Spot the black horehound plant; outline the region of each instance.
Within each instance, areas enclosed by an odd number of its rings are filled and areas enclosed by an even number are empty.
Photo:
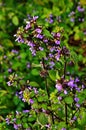
[[[52,32],[47,28],[38,24],[38,16],[34,16],[34,17],[29,16],[29,17],[26,21],[26,25],[18,28],[17,32],[18,33],[14,35],[18,43],[25,44],[31,52],[32,56],[37,59],[39,63],[39,67],[35,69],[35,70],[39,68],[40,66],[40,72],[38,76],[43,80],[43,86],[45,87],[40,87],[42,86],[38,84],[39,82],[40,81],[34,82],[30,82],[25,86],[23,90],[22,89],[16,93],[16,96],[23,102],[28,104],[28,108],[27,110],[23,110],[23,112],[16,112],[14,120],[13,118],[8,116],[6,119],[7,124],[11,124],[14,125],[14,128],[19,130],[23,129],[32,130],[41,130],[39,129],[48,130],[63,130],[70,129],[78,127],[81,127],[82,120],[83,120],[83,124],[85,127],[85,118],[86,116],[84,108],[85,101],[86,95],[86,91],[84,83],[82,83],[78,77],[79,76],[75,76],[68,71],[68,67],[71,67],[72,63],[71,58],[71,53],[68,48],[64,45],[62,43],[63,38],[62,33],[64,33],[62,29],[59,29],[59,31],[54,31]],[[9,80],[9,84],[11,85],[14,83],[10,81]],[[32,65],[30,69],[34,68]]]

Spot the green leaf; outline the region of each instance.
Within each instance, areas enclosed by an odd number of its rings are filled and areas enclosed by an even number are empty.
[[[32,122],[36,120],[36,117],[34,116],[29,116],[28,119],[29,122]]]
[[[31,72],[32,75],[37,76],[38,76],[40,72],[38,71],[40,70],[35,69],[34,68]]]
[[[81,112],[82,119],[78,119],[78,123],[82,126],[86,126],[86,112],[84,111]]]
[[[29,84],[34,87],[39,87],[39,84],[37,82],[33,81],[32,80]]]
[[[58,71],[56,73],[56,79],[60,79],[60,77]]]
[[[53,38],[52,37],[52,36],[48,30],[46,29],[44,29],[43,32],[45,35],[45,36]]]
[[[37,99],[38,99],[38,102],[43,102],[44,100],[44,98],[39,96]]]
[[[37,57],[41,58],[40,59],[44,57],[46,57],[46,53],[43,51],[38,51],[37,53]]]
[[[73,98],[70,96],[69,96],[64,99],[67,104],[72,104],[73,102]]]
[[[14,104],[17,105],[18,105],[20,100],[19,99],[16,95],[13,99]]]
[[[54,70],[50,70],[49,73],[49,77],[54,81],[56,81],[56,71]]]
[[[81,130],[78,128],[73,128],[75,129],[71,129],[74,130]]]
[[[43,125],[46,125],[48,122],[47,116],[43,113],[39,113],[38,116],[38,122]]]
[[[28,128],[28,123],[23,123],[23,127],[26,128]]]
[[[27,122],[27,118],[25,117],[22,118],[23,123]]]
[[[13,16],[12,21],[14,25],[18,26],[19,22],[19,20],[17,16]]]
[[[58,130],[61,130],[62,128],[66,128],[66,126],[65,122],[60,122],[58,125]]]
[[[8,48],[11,47],[9,48],[13,47],[13,43],[10,41],[12,40],[6,39],[3,40],[3,45]]]

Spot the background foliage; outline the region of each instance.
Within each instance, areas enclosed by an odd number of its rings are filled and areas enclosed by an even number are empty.
[[[42,103],[44,101],[48,101],[47,95],[44,89],[45,88],[43,79],[40,75],[41,68],[40,67],[39,59],[41,59],[44,54],[38,54],[38,57],[33,57],[27,45],[16,42],[15,39],[14,34],[16,34],[18,27],[25,25],[25,21],[29,15],[34,16],[39,16],[38,23],[39,25],[43,26],[44,33],[47,37],[51,37],[51,31],[59,32],[60,30],[62,36],[61,47],[66,46],[70,51],[71,56],[68,60],[67,71],[71,73],[71,75],[75,77],[79,77],[82,83],[86,86],[86,57],[85,59],[86,53],[86,4],[85,0],[56,0],[21,0],[23,1],[17,0],[0,0],[0,69],[0,125],[0,130],[9,130],[16,129],[13,119],[17,118],[17,124],[22,124],[24,127],[20,130],[26,130],[33,126],[33,130],[46,129],[51,129],[47,127],[43,127],[50,122],[45,113],[39,112],[38,118],[35,113],[33,109],[28,115],[28,112],[24,113],[23,110],[30,108],[30,104],[27,102],[23,102],[16,96],[19,92],[24,90],[25,94],[29,95],[29,93],[25,86],[31,85],[39,90],[39,94],[37,98],[39,105],[35,100],[35,104],[33,104],[33,108],[41,108],[40,103],[42,104],[42,108],[47,109],[46,103]],[[55,106],[57,95],[57,90],[54,88],[56,79],[62,76],[64,60],[61,58],[62,65],[57,63],[56,67],[62,72],[59,74],[51,70],[49,73],[48,83],[50,87],[49,90],[51,94],[50,99],[53,103],[52,109],[57,110],[59,105]],[[84,130],[86,126],[86,113],[85,106],[86,100],[85,102],[86,96],[85,91],[79,96],[81,104],[84,99],[84,105],[81,110],[79,116],[82,115],[82,121],[79,117],[74,125],[69,124],[68,129],[78,130],[82,129]],[[52,130],[66,128],[65,122],[61,121],[60,123],[56,123],[52,126]],[[66,103],[71,104],[72,102],[71,96],[65,99]],[[8,125],[6,122],[6,118],[10,118],[12,124]],[[34,97],[34,93],[33,89],[30,93],[30,97],[32,98]],[[59,117],[64,116],[64,113],[58,112]],[[34,124],[34,122],[37,118],[37,124]],[[11,86],[9,81],[13,84]],[[29,115],[33,115],[32,117]],[[62,110],[63,109],[61,105]]]

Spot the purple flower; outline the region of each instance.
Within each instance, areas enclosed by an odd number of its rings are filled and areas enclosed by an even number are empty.
[[[56,64],[52,61],[49,62],[50,68],[53,68],[55,65]]]
[[[35,31],[39,34],[43,31],[39,28],[38,27]]]
[[[36,37],[40,39],[43,39],[43,35],[39,34],[37,34]]]
[[[49,57],[52,58],[53,56],[53,54],[51,53],[49,53]]]
[[[76,20],[74,18],[70,18],[70,21],[73,22]]]
[[[46,113],[46,110],[44,109],[42,109],[42,112]]]
[[[34,102],[31,98],[29,101],[32,105]]]
[[[49,23],[53,23],[54,22],[53,19],[50,18]]]
[[[16,114],[19,115],[19,113],[20,112],[16,111]]]
[[[60,58],[60,54],[57,54],[55,57],[58,62]]]
[[[7,118],[5,119],[7,124],[8,124],[9,126],[10,122],[9,118]]]
[[[43,42],[47,43],[48,41],[48,39],[43,39]]]
[[[27,45],[31,47],[34,47],[35,45],[32,41],[28,41]]]
[[[59,33],[56,34],[58,38],[59,37],[62,35]]]
[[[27,64],[27,68],[30,68],[30,63],[28,62]]]
[[[86,31],[84,31],[84,35],[86,35]]]
[[[73,10],[68,16],[69,17],[73,16],[75,13]]]
[[[82,83],[82,89],[86,88],[85,87]]]
[[[55,40],[55,44],[60,45],[60,40]]]
[[[76,77],[75,81],[76,83],[80,81],[78,77]]]
[[[50,128],[50,124],[48,124],[44,125],[48,128]]]
[[[78,102],[79,100],[80,99],[76,97],[74,98],[75,102]]]
[[[14,123],[16,120],[16,118],[13,118]]]
[[[75,116],[74,115],[73,120],[76,120],[78,118]]]
[[[60,95],[58,98],[59,101],[63,99],[62,98]]]
[[[14,49],[13,48],[11,52],[17,54],[18,54],[18,51]]]
[[[24,39],[19,35],[15,41],[22,43],[24,43]]]
[[[30,50],[33,56],[37,55],[36,54],[36,49],[35,51],[33,47],[31,47]]]
[[[75,103],[76,107],[78,107],[79,109],[80,105],[81,104],[76,103],[76,105]]]
[[[64,90],[64,93],[65,95],[68,94],[67,90]]]
[[[29,21],[26,21],[26,25],[25,29],[27,30],[32,27],[31,26],[31,25]]]
[[[50,50],[50,52],[53,52],[55,49],[55,47],[51,47]]]
[[[11,73],[12,71],[11,67],[10,69],[9,67],[8,72]]]
[[[39,50],[42,51],[45,49],[43,47],[39,47]]]
[[[37,94],[38,93],[37,88],[33,88],[35,94]]]
[[[28,110],[23,110],[23,113],[28,113],[30,111]]]
[[[68,87],[69,86],[72,88],[75,86],[74,81],[72,78],[68,83]]]
[[[66,130],[66,128],[62,128],[61,130]]]
[[[6,57],[8,56],[4,55],[4,59],[8,58]]]
[[[76,87],[78,86],[76,84],[75,89],[79,92],[80,92],[80,88]]]
[[[77,5],[77,10],[80,12],[84,12],[84,8],[83,8],[79,5],[78,7]]]
[[[18,125],[16,124],[14,124],[14,129],[17,130],[18,130]]]
[[[63,89],[61,84],[59,83],[58,82],[55,86],[58,91],[62,91],[62,89]]]
[[[33,19],[34,21],[38,19],[38,16],[33,16]]]
[[[12,85],[10,80],[9,82],[8,80],[7,85],[10,86]]]

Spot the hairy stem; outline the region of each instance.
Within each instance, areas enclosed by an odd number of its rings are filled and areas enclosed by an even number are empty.
[[[65,103],[65,120],[66,126],[68,124],[67,117],[67,103]],[[66,72],[66,57],[64,55],[64,78],[65,80]]]

